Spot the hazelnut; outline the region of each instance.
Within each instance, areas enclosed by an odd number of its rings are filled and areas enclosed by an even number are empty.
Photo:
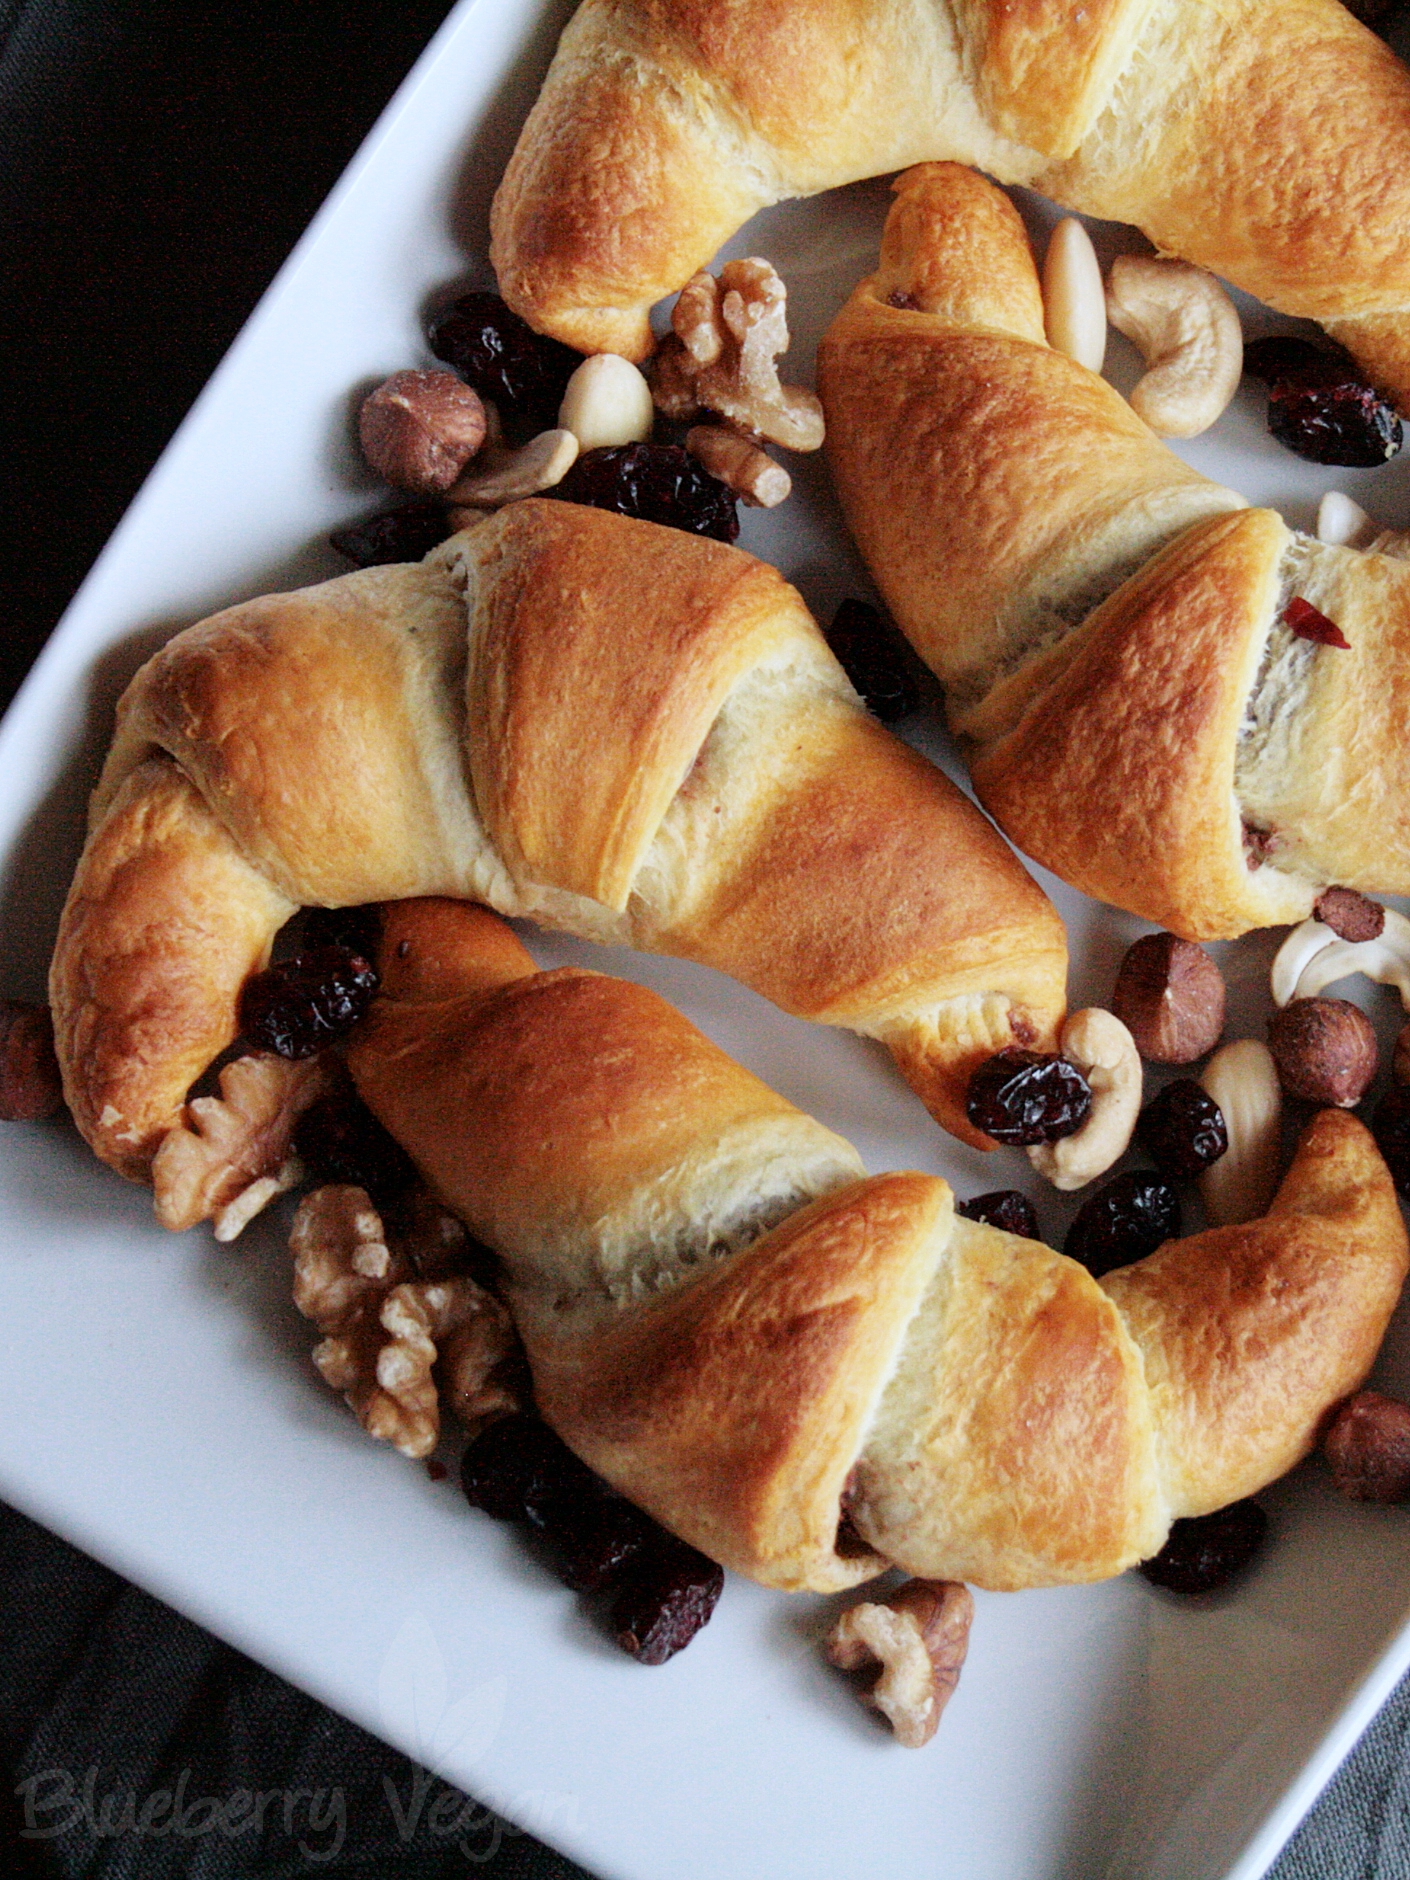
[[[395,373],[366,398],[361,409],[359,427],[361,445],[368,464],[396,488],[423,495],[437,495],[451,487],[485,440],[487,425],[485,409],[478,395],[454,374],[443,370],[409,370]]]
[[[1333,1473],[1334,1486],[1353,1499],[1386,1503],[1403,1501],[1410,1497],[1410,1406],[1372,1390],[1363,1390],[1343,1404],[1325,1434],[1322,1447]]]
[[[54,1114],[63,1104],[62,1079],[55,1052],[52,1018],[48,1007],[5,999],[0,1001],[0,1121],[36,1120]]]
[[[1375,1030],[1363,1012],[1349,1001],[1320,997],[1295,1000],[1274,1014],[1269,1025],[1268,1038],[1284,1093],[1312,1103],[1348,1108],[1357,1102],[1374,1079],[1379,1065]]]
[[[1111,1008],[1131,1032],[1140,1055],[1150,1062],[1187,1065],[1210,1051],[1217,1043],[1224,1027],[1226,994],[1223,978],[1217,965],[1199,945],[1167,933],[1145,935],[1129,949],[1118,972]]]
[[[1342,939],[1356,944],[1380,938],[1385,925],[1385,909],[1383,905],[1354,890],[1342,887],[1333,887],[1324,891],[1314,905],[1314,918],[1329,927]]]

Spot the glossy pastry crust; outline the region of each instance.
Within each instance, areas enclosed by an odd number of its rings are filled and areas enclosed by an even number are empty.
[[[649,352],[651,305],[685,284],[761,206],[924,162],[957,159],[1090,214],[1136,223],[1158,248],[1206,266],[1284,311],[1320,320],[1393,393],[1410,398],[1410,256],[1402,235],[1410,215],[1410,76],[1391,51],[1334,0],[1289,0],[1272,14],[1261,0],[819,0],[584,0],[567,29],[494,204],[492,256],[505,297],[536,326],[588,351]]]
[[[483,911],[411,901],[389,911],[385,991],[347,1054],[361,1093],[448,1204],[498,1251],[544,1415],[595,1469],[712,1557],[773,1586],[834,1590],[896,1564],[917,1575],[1002,1589],[1104,1578],[1158,1551],[1173,1518],[1209,1512],[1271,1480],[1308,1452],[1325,1412],[1365,1378],[1406,1275],[1407,1240],[1391,1180],[1364,1126],[1339,1110],[1317,1116],[1266,1219],[1182,1239],[1102,1281],[1050,1248],[956,1216],[948,1184],[919,1172],[865,1177],[851,1147],[761,1085],[652,992],[592,973],[518,968],[489,931],[484,967],[467,944],[449,973],[437,924],[492,921]]]
[[[1018,845],[1081,890],[1195,939],[1219,938],[1307,916],[1321,888],[1336,883],[1387,893],[1410,890],[1409,689],[1397,683],[1410,647],[1410,568],[1389,558],[1316,543],[1193,471],[1142,425],[1112,386],[1046,345],[1038,318],[1036,269],[1018,213],[994,185],[957,165],[929,165],[900,178],[877,273],[858,287],[823,341],[818,378],[829,420],[829,456],[850,526],[903,631],[946,684],[950,722],[967,742],[978,796]],[[1299,640],[1283,617],[1289,597],[1300,596],[1343,627],[1346,649]]]
[[[205,1063],[235,1035],[238,990],[292,910],[435,894],[466,897],[582,935],[690,957],[732,973],[795,1013],[883,1038],[940,1121],[981,1145],[962,1107],[973,1064],[1008,1042],[1049,1043],[1065,1004],[1066,944],[1059,917],[995,831],[952,783],[868,716],[795,591],[766,564],[724,545],[567,503],[525,501],[451,540],[420,565],[376,569],[233,608],[176,636],[132,681],[93,806],[92,832],[60,932],[51,985],[73,1112],[100,1155],[139,1177]],[[147,944],[159,996],[127,970]]]

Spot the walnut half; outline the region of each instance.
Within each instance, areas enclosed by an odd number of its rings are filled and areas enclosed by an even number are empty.
[[[824,423],[820,400],[809,390],[779,384],[776,360],[788,347],[785,285],[768,261],[756,258],[727,262],[718,280],[705,271],[694,276],[682,290],[672,316],[673,333],[664,340],[649,368],[655,404],[668,418],[691,421],[705,411],[713,412],[748,434],[800,451],[816,450],[824,440]]]
[[[415,1459],[428,1455],[439,1440],[441,1395],[460,1420],[472,1428],[522,1407],[514,1381],[521,1358],[517,1336],[504,1306],[466,1274],[454,1270],[470,1244],[464,1228],[446,1212],[428,1203],[408,1228],[390,1237],[367,1192],[359,1187],[331,1185],[312,1192],[300,1205],[291,1234],[295,1304],[325,1335],[312,1356],[325,1381],[342,1392],[368,1432]]]
[[[301,1180],[302,1172],[291,1146],[296,1120],[329,1086],[329,1074],[320,1058],[294,1062],[268,1053],[250,1053],[225,1064],[219,1075],[219,1095],[194,1098],[186,1104],[182,1122],[166,1134],[154,1159],[152,1173],[156,1216],[163,1226],[180,1232],[214,1215],[216,1239],[231,1241],[269,1201]]]
[[[974,1609],[972,1595],[962,1583],[912,1579],[883,1602],[865,1601],[842,1613],[828,1638],[827,1653],[832,1664],[847,1672],[877,1668],[879,1674],[864,1700],[887,1717],[899,1742],[908,1747],[922,1747],[934,1735],[943,1709],[956,1688],[967,1651]]]

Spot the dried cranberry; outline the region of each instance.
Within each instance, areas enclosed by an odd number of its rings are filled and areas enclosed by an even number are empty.
[[[658,1544],[665,1531],[633,1503],[599,1485],[599,1494],[573,1508],[558,1509],[546,1532],[551,1543],[558,1575],[570,1589],[591,1594],[620,1584],[630,1566],[650,1546]]]
[[[1245,369],[1269,384],[1268,427],[1273,436],[1301,457],[1322,464],[1366,467],[1383,463],[1401,449],[1402,427],[1393,407],[1373,388],[1359,378],[1354,362],[1344,353],[1327,351],[1297,339],[1271,338],[1250,343],[1244,350]]]
[[[1206,1516],[1176,1520],[1160,1553],[1140,1565],[1140,1572],[1155,1584],[1172,1591],[1189,1594],[1205,1592],[1222,1585],[1247,1565],[1263,1544],[1268,1526],[1267,1516],[1256,1502],[1244,1499]]]
[[[610,1623],[619,1643],[644,1663],[659,1664],[683,1647],[710,1617],[723,1585],[723,1571],[600,1480],[539,1418],[523,1413],[494,1422],[468,1445],[462,1460],[461,1482],[468,1501],[496,1518],[528,1524],[547,1542],[557,1575],[573,1590],[586,1593],[616,1591]]]
[[[982,1194],[957,1205],[956,1212],[966,1219],[983,1223],[1027,1239],[1038,1239],[1038,1221],[1033,1205],[1020,1191],[1001,1190]]]
[[[1390,1085],[1374,1112],[1371,1122],[1372,1134],[1397,1188],[1403,1195],[1410,1196],[1410,1084],[1396,1083]]]
[[[723,1569],[693,1548],[669,1535],[629,1567],[626,1580],[612,1607],[611,1624],[618,1643],[641,1663],[660,1665],[691,1641],[712,1614],[723,1587]]]
[[[1339,626],[1304,598],[1294,596],[1287,604],[1282,615],[1282,621],[1296,637],[1343,650],[1350,650],[1350,643]]]
[[[450,365],[481,397],[493,400],[509,435],[531,435],[555,424],[568,379],[581,362],[581,356],[559,341],[537,334],[494,293],[474,290],[459,297],[431,320],[428,329],[429,346],[435,355]]]
[[[316,907],[305,910],[302,933],[302,950],[306,951],[331,945],[344,947],[374,963],[379,951],[382,929],[381,911],[376,904],[333,909]]]
[[[350,1030],[365,1015],[380,982],[376,970],[366,959],[344,947],[328,946],[305,952],[249,978],[240,997],[241,1034],[252,1043],[288,1059],[307,1059]]]
[[[333,547],[359,567],[419,561],[451,533],[446,508],[435,502],[417,502],[384,512],[331,534],[329,539]]]
[[[966,1109],[969,1121],[1000,1144],[1027,1145],[1056,1140],[1075,1133],[1087,1119],[1092,1101],[1090,1087],[1076,1066],[1057,1056],[1009,1047],[981,1065],[970,1080]]]
[[[520,1413],[492,1423],[468,1445],[461,1462],[461,1483],[468,1501],[499,1520],[525,1522],[543,1531],[568,1511],[603,1493],[603,1483],[539,1417]]]
[[[1064,1244],[1064,1253],[1082,1264],[1096,1277],[1143,1258],[1180,1232],[1179,1198],[1168,1183],[1139,1170],[1117,1176],[1084,1204],[1070,1226]]]
[[[894,721],[918,709],[919,695],[902,643],[876,607],[850,597],[841,603],[825,638],[870,712],[885,723]]]
[[[1191,1180],[1228,1151],[1228,1131],[1220,1106],[1195,1079],[1179,1078],[1166,1085],[1140,1116],[1137,1135],[1163,1175],[1172,1180]]]
[[[636,443],[584,451],[550,496],[677,528],[724,542],[734,542],[739,532],[736,497],[681,446]]]
[[[365,1188],[379,1205],[388,1203],[417,1180],[417,1172],[411,1159],[352,1089],[334,1091],[315,1100],[297,1120],[292,1145],[314,1181],[356,1185]]]

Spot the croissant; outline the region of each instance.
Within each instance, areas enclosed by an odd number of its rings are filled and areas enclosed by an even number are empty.
[[[1018,212],[995,186],[956,165],[930,165],[900,178],[877,273],[858,287],[826,335],[818,358],[832,469],[850,527],[900,626],[946,686],[949,721],[967,743],[977,795],[1017,845],[1083,891],[1196,939],[1231,937],[1255,927],[1303,920],[1326,885],[1410,893],[1410,685],[1410,564],[1313,540],[1195,472],[1154,436],[1110,385],[1046,344],[1039,281]],[[1347,648],[1300,638],[1285,610],[1299,596],[1341,628]]]
[[[937,158],[963,161],[1092,215],[1138,224],[1157,247],[1213,269],[1282,311],[1317,319],[1394,394],[1410,391],[1410,76],[1383,43],[1330,0],[1084,0],[729,0],[584,0],[568,27],[494,202],[492,256],[505,298],[536,326],[586,350],[644,356],[651,348],[650,305],[683,285],[761,207]]]
[[[1363,1125],[1339,1110],[1316,1116],[1266,1219],[1180,1239],[1102,1281],[1049,1248],[958,1216],[947,1183],[919,1172],[865,1176],[855,1150],[759,1082],[645,988],[574,968],[541,973],[491,914],[455,903],[410,900],[385,911],[382,993],[346,1053],[355,1083],[446,1204],[499,1253],[542,1414],[592,1467],[710,1557],[775,1587],[826,1590],[860,1582],[893,1563],[916,1575],[1004,1589],[1104,1578],[1159,1550],[1172,1518],[1209,1512],[1264,1485],[1308,1452],[1326,1410],[1358,1385],[1371,1364],[1407,1271],[1407,1240],[1390,1177]]]
[[[973,1142],[987,1143],[964,1119],[964,1095],[973,1065],[1011,1042],[1049,1044],[1063,1009],[1067,944],[1059,917],[998,835],[954,784],[866,713],[796,592],[768,566],[726,545],[564,502],[515,503],[413,565],[379,568],[235,607],[181,633],[137,674],[120,705],[117,733],[93,801],[91,830],[61,922],[50,982],[57,1041],[71,1111],[100,1157],[141,1180],[194,1082],[237,1034],[241,985],[266,962],[274,934],[300,905],[345,906],[425,894],[462,896],[581,935],[694,958],[743,980],[790,1011],[883,1039],[938,1119]]]

